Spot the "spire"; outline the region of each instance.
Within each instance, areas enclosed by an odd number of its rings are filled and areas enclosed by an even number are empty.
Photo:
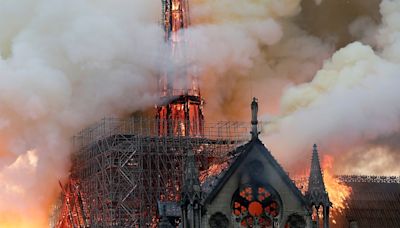
[[[306,197],[309,203],[311,208],[315,208],[317,212],[317,216],[320,206],[324,207],[323,208],[323,212],[324,228],[329,228],[329,207],[331,206],[331,202],[329,200],[328,194],[326,191],[322,173],[320,163],[318,152],[316,143],[315,145],[314,143],[313,148],[310,173],[308,185],[308,189],[306,193]]]
[[[187,203],[193,203],[196,199],[199,200],[201,199],[201,187],[199,179],[199,172],[197,168],[196,163],[194,152],[193,150],[189,150],[187,154],[184,176],[182,191],[182,201],[187,201]]]
[[[181,205],[182,215],[182,228],[201,228],[202,226],[201,224],[202,208],[203,210],[202,203],[203,196],[199,179],[199,173],[196,164],[195,155],[193,150],[188,150],[187,157],[185,167],[184,177],[183,181]]]
[[[314,143],[313,148],[310,173],[308,185],[308,189],[307,194],[312,203],[316,205],[329,205],[329,200],[328,195],[326,191],[322,173],[320,163],[318,152],[316,143],[315,145]]]
[[[258,112],[258,99],[254,97],[253,96],[253,100],[251,104],[252,118],[251,125],[252,123],[252,132],[251,130],[252,139],[254,139],[258,138],[259,133],[257,128],[258,122],[257,114]]]

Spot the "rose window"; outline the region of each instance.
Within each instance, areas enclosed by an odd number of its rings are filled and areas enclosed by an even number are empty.
[[[264,228],[271,227],[273,222],[280,214],[280,207],[276,197],[269,191],[265,187],[259,186],[244,186],[237,191],[234,195],[232,203],[232,211],[235,221],[239,223],[243,227],[255,227],[255,226]]]

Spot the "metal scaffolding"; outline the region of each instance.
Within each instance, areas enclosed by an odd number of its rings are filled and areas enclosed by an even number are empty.
[[[249,140],[249,124],[236,122],[220,122],[212,124],[205,124],[203,134],[195,136],[186,136],[174,134],[160,134],[158,128],[160,120],[142,118],[114,119],[104,119],[98,123],[82,131],[73,138],[74,150],[72,158],[71,180],[73,180],[73,187],[69,186],[72,191],[64,195],[64,207],[71,212],[70,205],[77,205],[74,213],[59,212],[58,219],[69,219],[71,224],[75,227],[150,227],[157,223],[156,213],[157,201],[179,201],[183,170],[183,161],[187,152],[191,150],[195,152],[200,171],[207,170],[210,165],[218,163],[225,159],[231,151],[243,142]]]

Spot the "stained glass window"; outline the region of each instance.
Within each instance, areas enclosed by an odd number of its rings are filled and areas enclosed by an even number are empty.
[[[276,196],[274,195],[263,186],[255,186],[247,185],[241,187],[234,195],[232,202],[232,212],[235,219],[242,227],[252,227],[256,226],[264,228],[272,227],[272,221],[280,215],[280,207]]]

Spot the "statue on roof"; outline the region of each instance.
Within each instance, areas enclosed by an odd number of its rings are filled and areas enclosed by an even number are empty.
[[[257,118],[258,112],[258,99],[254,97],[253,96],[253,100],[251,104],[252,118],[251,122],[252,126],[252,132],[251,130],[252,139],[254,139],[258,138],[259,133],[257,128],[258,122],[258,116]]]

